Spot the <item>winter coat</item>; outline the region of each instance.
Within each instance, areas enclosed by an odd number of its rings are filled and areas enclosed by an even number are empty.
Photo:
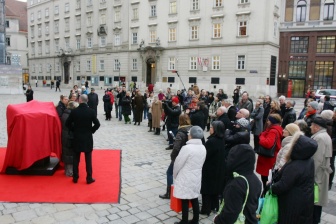
[[[179,117],[181,113],[180,105],[178,105],[171,107],[166,104],[164,107],[164,111],[167,117],[166,121],[167,129],[169,130],[173,128],[178,128],[179,124]]]
[[[227,113],[224,113],[215,120],[220,121],[222,121],[224,125],[224,128],[227,129],[232,130],[233,128],[233,127],[232,123],[228,117]]]
[[[216,118],[216,114],[218,107],[219,109],[220,104],[221,103],[217,102],[215,100],[210,104],[209,109],[209,116],[211,117],[211,121]]]
[[[131,105],[132,100],[130,96],[124,96],[126,97],[122,98],[121,102],[122,108],[122,114],[125,115],[131,115],[132,110]]]
[[[225,157],[224,159],[225,153],[225,141],[223,137],[219,137],[215,135],[210,135],[208,139],[205,144],[206,152],[206,158],[202,170],[202,179],[201,194],[206,194],[217,195],[222,193],[224,188],[224,169]]]
[[[97,107],[99,103],[98,94],[91,92],[88,95],[88,106],[93,109],[97,109]]]
[[[245,177],[249,185],[249,193],[246,204],[244,208],[243,213],[246,219],[244,223],[253,224],[257,224],[256,211],[258,207],[258,199],[261,193],[261,183],[259,179],[254,172],[255,159],[255,155],[254,151],[250,145],[246,144],[242,144],[234,147],[230,152],[227,159],[227,166],[228,172],[232,175],[233,171]],[[247,189],[247,183],[243,178],[239,177],[234,178],[232,177],[227,185],[224,190],[223,196],[224,202],[224,207],[220,214],[214,218],[214,224],[224,224],[228,223],[233,224],[237,220],[238,216],[242,209],[246,197]]]
[[[316,205],[323,206],[327,206],[328,200],[329,175],[332,171],[330,167],[330,159],[332,155],[332,144],[331,139],[326,130],[327,129],[321,129],[321,130],[314,134],[313,134],[311,138],[315,140],[317,142],[318,146],[316,153],[313,156],[314,163],[315,167],[315,183],[317,183],[319,187],[319,202],[314,204]]]
[[[118,104],[118,106],[122,106],[122,99],[126,96],[126,92],[125,91],[121,91],[121,92],[117,94]]]
[[[304,120],[307,124],[308,128],[306,130],[305,134],[307,137],[311,137],[312,135],[311,130],[310,128],[313,121],[316,117],[316,113],[314,114],[307,116],[309,115],[305,115],[303,119],[304,119]]]
[[[162,102],[158,100],[155,103],[155,100],[152,104],[151,111],[152,109],[152,127],[155,128],[160,128],[160,122],[163,110],[162,106]]]
[[[293,137],[294,136],[288,136],[284,138],[281,143],[281,148],[278,153],[276,158],[276,162],[274,168],[276,170],[280,169],[287,161],[286,160],[286,156],[291,146],[291,144],[290,143]]]
[[[237,104],[238,109],[244,109],[242,108],[246,109],[251,113],[253,109],[253,107],[252,103],[248,100],[245,101],[247,102],[243,102],[242,99],[238,104],[238,106]]]
[[[206,150],[202,143],[201,139],[191,139],[183,146],[175,160],[174,165],[173,173],[174,181],[174,197],[181,199],[193,199],[198,198],[200,194],[202,174],[202,169],[206,156]]]
[[[264,102],[264,106],[263,104],[264,109],[263,122],[264,126],[267,120],[267,116],[268,118],[271,109],[270,102],[269,104],[265,103]]]
[[[146,99],[148,107],[149,108],[148,113],[152,113],[152,108],[151,110],[152,104],[154,101],[154,97],[149,97]]]
[[[28,102],[34,99],[33,98],[34,91],[30,89],[28,89],[25,94],[26,96],[26,101]]]
[[[73,138],[73,131],[72,133],[65,124],[71,112],[71,110],[70,109],[66,109],[63,113],[61,118],[62,128],[62,132],[61,136],[62,140],[62,161],[67,164],[72,164],[73,162]]]
[[[88,105],[82,102],[77,108],[72,110],[67,120],[66,121],[66,125],[69,129],[73,129],[74,137],[74,152],[91,152],[93,149],[93,135],[98,128],[100,127],[100,123],[97,118],[94,110],[88,107]],[[91,126],[93,122],[94,126]]]
[[[280,104],[281,117],[284,118],[285,113],[287,108],[286,107],[286,103],[284,103]]]
[[[135,112],[134,116],[135,120],[135,122],[142,122],[142,116],[144,108],[145,101],[144,96],[137,94],[134,98]]]
[[[63,101],[59,101],[58,105],[56,106],[56,110],[60,119],[61,119],[62,115],[66,108],[66,106],[61,102]]]
[[[110,95],[106,94],[103,96],[104,107],[104,111],[107,112],[111,111],[112,109],[112,103],[111,105]]]
[[[229,106],[231,107],[227,108],[228,110],[227,112],[229,120],[232,122],[236,120],[236,118],[237,110],[235,106]]]
[[[286,108],[285,113],[283,117],[282,125],[281,125],[283,129],[287,126],[285,125],[291,124],[289,123],[294,123],[296,120],[296,112],[293,107],[291,108]]]
[[[192,125],[183,125],[185,126],[180,126],[176,135],[175,138],[173,145],[173,149],[170,156],[171,156],[171,160],[174,161],[178,155],[181,149],[186,143],[188,140],[188,133]]]
[[[246,128],[240,127],[242,128],[234,128],[234,130],[229,130],[228,128],[225,132],[224,137],[226,145],[226,150],[229,150],[236,145],[241,144],[249,144],[250,142],[250,133]]]
[[[260,134],[259,139],[259,145],[268,149],[269,149],[274,145],[275,140],[276,142],[275,154],[274,157],[267,157],[260,155],[258,155],[257,165],[256,168],[256,172],[263,176],[268,176],[269,172],[269,171],[274,165],[275,164],[277,155],[281,147],[282,131],[282,129],[280,125],[270,125],[265,131]]]
[[[202,128],[203,131],[205,128],[206,123],[204,123],[204,118],[205,118],[204,114],[202,110],[195,110],[195,111],[190,113],[190,117],[191,123],[193,126],[198,126]]]
[[[259,135],[263,130],[263,121],[264,109],[261,104],[259,107],[260,108],[255,108],[251,114],[251,118],[254,119],[252,123],[251,128],[252,134],[257,135]]]
[[[272,192],[278,196],[278,209],[279,213],[278,220],[279,224],[313,224],[314,198],[314,163],[311,157],[313,156],[317,149],[317,143],[313,140],[299,133],[294,135],[293,143],[289,151],[290,159],[273,177]]]

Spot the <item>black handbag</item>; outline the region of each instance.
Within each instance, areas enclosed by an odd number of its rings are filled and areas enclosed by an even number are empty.
[[[271,158],[275,156],[275,151],[277,142],[277,138],[276,136],[275,141],[273,145],[270,149],[268,149],[260,145],[256,148],[255,152],[259,155],[266,157],[270,157]]]

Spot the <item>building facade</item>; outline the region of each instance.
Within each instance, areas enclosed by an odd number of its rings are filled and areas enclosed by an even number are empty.
[[[281,17],[280,32],[279,72],[278,75],[278,94],[290,97],[303,97],[308,88],[312,89],[327,88],[336,88],[336,73],[335,69],[336,59],[336,35],[335,4],[335,0],[283,0],[281,6],[284,12],[283,16]]]
[[[29,48],[29,68],[31,76],[40,80],[46,80],[47,85],[53,79],[61,79],[62,83],[69,86],[83,83],[87,80],[94,86],[104,88],[117,85],[119,80],[127,85],[134,80],[141,89],[152,82],[157,90],[169,87],[176,89],[186,88],[196,83],[201,88],[217,92],[220,87],[230,94],[237,85],[255,96],[267,94],[276,95],[279,46],[279,30],[281,10],[280,1],[274,0],[171,0],[165,1],[153,0],[28,0]]]

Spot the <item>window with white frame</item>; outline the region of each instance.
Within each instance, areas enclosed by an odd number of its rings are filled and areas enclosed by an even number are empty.
[[[214,5],[215,7],[219,7],[223,6],[223,0],[215,0]]]
[[[156,41],[156,30],[150,30],[150,43],[155,43]]]
[[[296,21],[298,22],[302,22],[306,21],[306,14],[307,4],[305,0],[300,0],[297,5],[296,14]]]
[[[92,0],[87,0],[87,6],[92,6]]]
[[[100,71],[104,71],[105,69],[104,59],[103,61],[101,58],[100,63]]]
[[[100,47],[105,47],[106,45],[106,36],[101,36],[100,39]]]
[[[76,49],[79,50],[80,50],[81,44],[81,40],[82,39],[78,38],[76,40]]]
[[[197,70],[197,57],[190,57],[189,71],[190,70]]]
[[[334,0],[326,0],[324,3],[323,19],[326,21],[329,21],[334,19],[334,4],[335,6]]]
[[[70,29],[70,25],[69,18],[68,18],[66,19],[65,20],[65,30],[67,33]]]
[[[30,0],[30,5],[33,5],[34,4],[34,0]]]
[[[273,36],[276,37],[277,37],[278,29],[278,24],[276,20],[274,23],[273,32]]]
[[[91,13],[88,13],[87,16],[87,26],[92,26],[92,17]]]
[[[76,16],[76,29],[80,29],[81,27],[81,16]]]
[[[137,59],[135,58],[133,58],[132,63],[132,70],[137,70],[138,68],[137,63]]]
[[[139,18],[139,13],[138,8],[133,8],[132,12],[133,10],[133,20],[138,20]]]
[[[37,19],[40,20],[41,18],[41,11],[39,10],[37,14]]]
[[[65,46],[66,50],[70,49],[70,38],[68,37],[63,39],[65,40]]]
[[[115,46],[119,46],[120,44],[120,34],[115,34],[114,39]]]
[[[132,35],[132,44],[137,44],[138,42],[138,33],[137,32],[133,32]]]
[[[45,53],[48,54],[50,53],[50,42],[51,41],[47,40],[45,42]]]
[[[35,43],[31,43],[32,56],[33,55],[35,55]]]
[[[240,70],[245,70],[245,63],[246,65],[245,59],[245,55],[238,55],[237,60],[237,69]]]
[[[115,11],[115,22],[120,22],[121,18],[120,10],[119,9]]]
[[[169,7],[169,13],[172,14],[176,14],[177,12],[177,5],[176,1],[171,2],[168,4],[170,4]]]
[[[35,73],[35,64],[33,64],[32,67],[32,72]]]
[[[175,68],[175,64],[176,60],[175,62],[175,57],[169,57],[168,60],[168,70],[174,70]]]
[[[42,73],[43,69],[42,71],[43,65],[41,64],[39,64],[39,72]]]
[[[59,33],[59,21],[55,21],[54,24],[54,31],[55,33]]]
[[[241,4],[249,3],[249,0],[239,0],[240,1],[240,5]]]
[[[87,60],[86,65],[86,71],[91,71],[91,60]]]
[[[48,18],[49,16],[49,8],[46,8],[45,11],[45,17]]]
[[[216,23],[214,24],[213,25],[213,38],[220,38],[221,36],[221,25],[220,23]]]
[[[60,70],[60,63],[58,62],[56,62],[56,67],[55,69],[58,73]]]
[[[176,41],[176,28],[169,28],[169,41]]]
[[[81,0],[76,0],[76,9],[80,9],[81,7]]]
[[[34,37],[35,35],[34,31],[35,33],[35,29],[34,26],[31,26],[30,30],[31,28],[31,37]]]
[[[59,6],[57,4],[54,8],[54,14],[57,15],[59,14]]]
[[[197,26],[191,26],[190,29],[190,39],[193,40],[197,40],[198,38],[198,33],[199,27]]]
[[[105,12],[102,12],[100,16],[100,24],[106,24],[106,16]]]
[[[199,0],[191,0],[191,10],[199,10]]]
[[[80,61],[77,61],[76,66],[76,71],[80,71]]]
[[[247,21],[241,21],[237,22],[239,23],[239,31],[238,36],[247,36]]]
[[[70,11],[70,7],[69,3],[65,3],[65,13],[68,13]]]
[[[119,59],[114,59],[114,70],[119,70],[120,68],[120,64]]]
[[[41,36],[42,34],[42,29],[41,25],[42,24],[38,25],[38,36]]]
[[[212,59],[212,70],[220,70],[220,56],[213,56]]]
[[[150,17],[156,17],[157,15],[156,9],[156,5],[151,5],[150,10]]]
[[[30,21],[33,22],[34,20],[34,13],[31,13],[30,16]]]
[[[92,39],[93,38],[89,37],[87,39],[87,48],[92,48]]]
[[[54,41],[55,45],[55,52],[59,52],[59,39],[55,39],[55,43]]]

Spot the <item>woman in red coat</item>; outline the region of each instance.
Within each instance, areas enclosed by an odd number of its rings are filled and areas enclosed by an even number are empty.
[[[263,185],[264,192],[265,194],[266,185],[267,179],[268,181],[269,170],[273,168],[274,164],[275,164],[277,155],[281,147],[282,132],[283,130],[280,124],[281,124],[281,116],[278,114],[270,114],[267,120],[267,129],[259,135],[259,143],[262,147],[270,149],[274,144],[275,140],[276,142],[276,146],[275,153],[274,157],[267,157],[260,155],[258,157],[256,169],[256,172],[260,174]]]

